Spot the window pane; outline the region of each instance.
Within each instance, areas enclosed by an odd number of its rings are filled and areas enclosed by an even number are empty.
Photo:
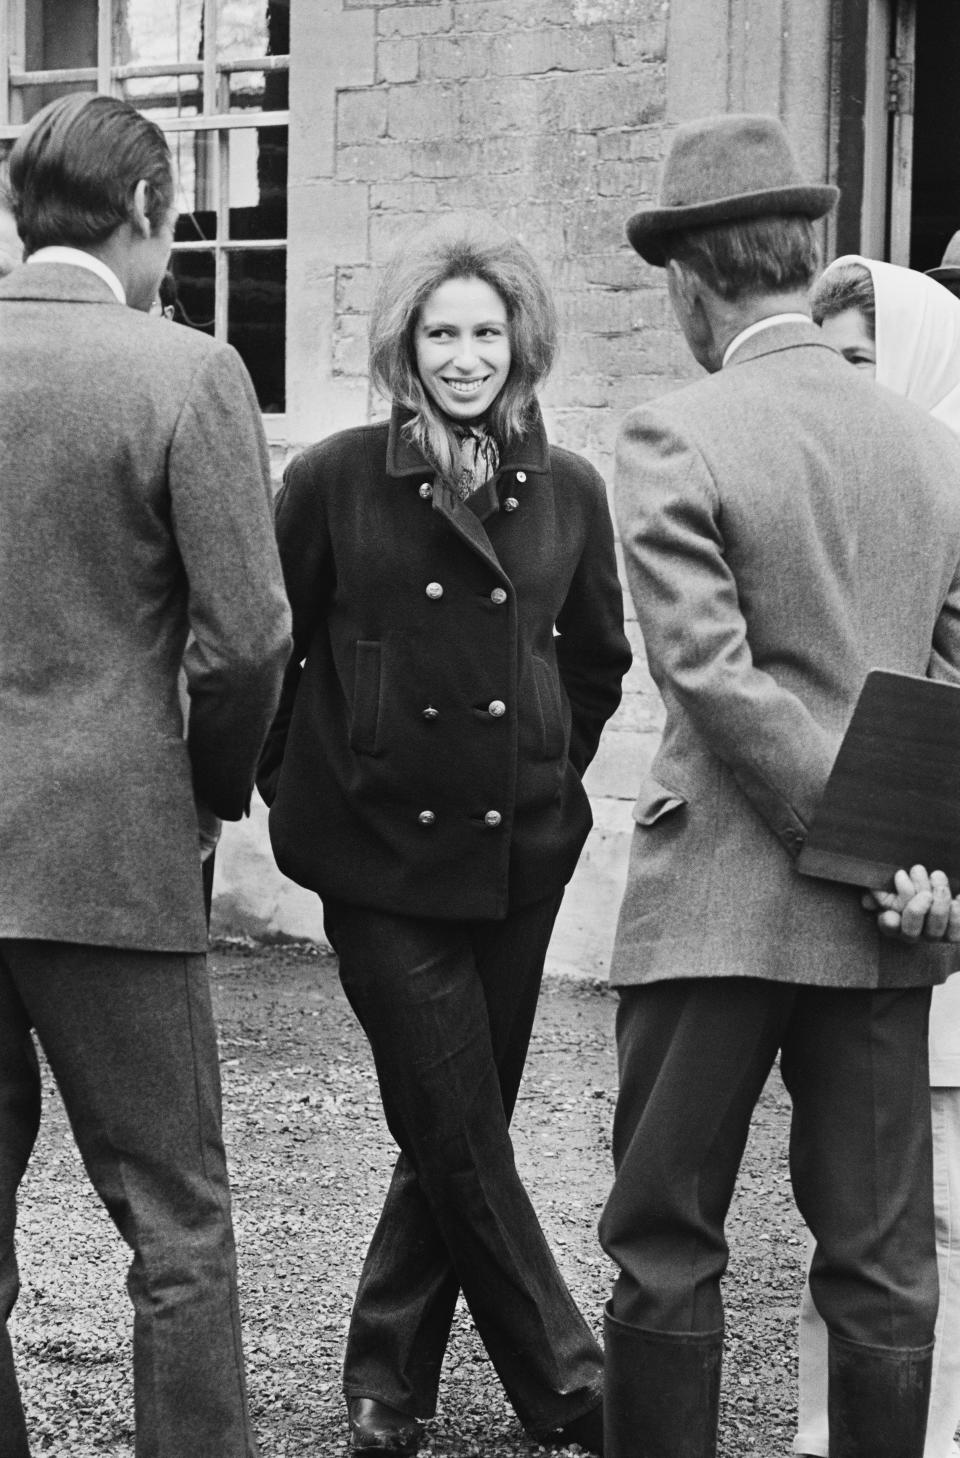
[[[197,61],[202,59],[203,29],[203,0],[114,0],[114,64],[138,63],[145,64]]]
[[[185,242],[213,241],[217,236],[218,177],[220,168],[218,138],[215,132],[191,132],[169,132],[167,138],[173,157],[177,182],[175,202],[180,214],[175,234],[176,241]]]
[[[97,66],[97,15],[96,0],[32,0],[24,8],[24,60],[26,70],[68,69]],[[91,82],[29,87],[19,90],[19,104],[22,108],[22,119],[27,122],[46,104],[61,96],[78,92],[95,93],[95,80]],[[15,109],[14,115],[19,121],[20,117]]]
[[[263,239],[285,239],[287,226],[287,205],[286,200],[288,131],[286,127],[233,129],[228,133],[230,237],[236,240]]]
[[[289,54],[289,0],[227,0],[221,0],[218,15],[217,40],[218,61],[268,55]]]
[[[249,110],[272,111],[288,110],[289,103],[289,73],[286,69],[272,72],[255,71],[231,73],[229,79],[229,111],[240,112]]]
[[[215,259],[212,253],[182,253],[174,252],[170,260],[169,271],[173,275],[174,289],[174,319],[176,323],[188,325],[210,335],[214,335],[215,315]]]
[[[285,288],[286,250],[244,251],[229,255],[228,339],[237,349],[251,374],[261,409],[265,413],[282,413],[285,409]]]

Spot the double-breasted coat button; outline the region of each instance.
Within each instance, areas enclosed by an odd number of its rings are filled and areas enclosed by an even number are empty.
[[[442,598],[444,591],[443,586],[437,582],[429,582],[425,590],[427,597],[433,600],[437,600]]]
[[[516,478],[518,483],[525,483],[527,479],[526,473],[522,471],[518,471],[516,474]]]
[[[484,823],[489,828],[496,828],[501,824],[502,818],[501,814],[495,810],[489,810],[484,816]]]
[[[494,700],[489,704],[488,709],[489,714],[494,718],[498,718],[502,716],[506,713],[506,706],[504,702],[500,700]]]
[[[427,828],[431,827],[435,824],[436,818],[435,813],[429,810],[424,810],[419,813],[418,818],[420,825]]]
[[[436,720],[439,716],[439,711],[434,707],[429,705],[422,710],[422,716],[424,720],[431,721]]]
[[[428,499],[432,497],[432,486],[428,483],[422,483],[419,488],[419,494],[421,498]]]
[[[508,594],[506,590],[501,587],[495,587],[490,594],[490,600],[497,605],[501,605],[506,602]]]
[[[506,512],[512,512],[516,510],[519,504],[516,498],[512,497],[507,497],[504,502],[504,508]]]

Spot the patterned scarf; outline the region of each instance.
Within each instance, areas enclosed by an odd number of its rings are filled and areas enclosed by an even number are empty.
[[[472,427],[454,427],[460,453],[460,465],[454,487],[461,500],[465,500],[484,484],[497,470],[499,463],[499,452],[497,444],[483,424]]]

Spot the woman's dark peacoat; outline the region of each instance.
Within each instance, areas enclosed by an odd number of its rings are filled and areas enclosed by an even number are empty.
[[[279,708],[262,757],[258,785],[270,808],[270,834],[278,866],[287,876],[325,896],[405,915],[457,919],[499,919],[511,908],[556,893],[571,876],[592,820],[581,776],[595,751],[603,725],[619,704],[621,678],[631,663],[603,480],[583,459],[547,443],[539,416],[525,440],[504,456],[497,474],[465,504],[443,485],[400,431],[403,418],[396,410],[390,422],[343,431],[305,451],[289,465],[277,504],[278,539],[293,616],[294,648]]]

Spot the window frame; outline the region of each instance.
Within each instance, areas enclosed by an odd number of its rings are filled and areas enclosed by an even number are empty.
[[[216,200],[217,230],[216,239],[174,243],[172,253],[208,253],[214,258],[215,298],[214,337],[224,341],[228,338],[229,255],[234,252],[288,251],[288,234],[282,238],[234,240],[229,237],[229,197],[219,178],[229,175],[229,134],[233,131],[286,127],[289,136],[290,108],[284,110],[231,112],[222,108],[232,75],[247,73],[290,72],[290,55],[218,59],[217,26],[220,0],[202,0],[206,57],[202,61],[113,65],[113,0],[93,0],[97,8],[97,66],[27,70],[25,65],[26,7],[30,0],[0,0],[0,141],[15,139],[26,126],[18,101],[26,89],[37,85],[92,84],[91,93],[119,95],[120,84],[128,80],[195,76],[201,79],[200,113],[192,117],[151,117],[168,137],[184,132],[216,134],[214,195]],[[286,438],[286,413],[262,414],[269,440],[279,442]]]

